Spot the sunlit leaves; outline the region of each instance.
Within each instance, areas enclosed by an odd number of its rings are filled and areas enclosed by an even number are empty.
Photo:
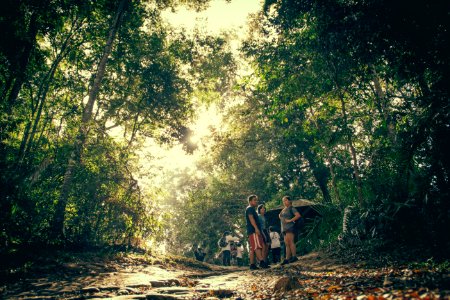
[[[195,84],[203,82],[202,91],[225,92],[230,84],[229,78],[221,83],[217,78],[226,78],[233,68],[233,62],[224,39],[204,36],[186,39],[170,34],[162,23],[160,15],[161,9],[182,4],[199,9],[205,8],[208,1],[168,1],[153,5],[130,1],[114,42],[99,89],[99,95],[95,102],[93,116],[86,125],[90,130],[83,134],[84,140],[80,162],[74,167],[67,208],[66,239],[75,242],[110,243],[116,242],[123,243],[138,235],[147,237],[159,230],[160,220],[153,215],[155,199],[145,199],[134,175],[136,162],[134,152],[144,137],[164,137],[181,139],[192,112],[192,94]],[[93,83],[100,57],[104,54],[105,45],[119,1],[58,2],[46,10],[45,1],[37,1],[35,6],[25,2],[32,16],[37,16],[38,31],[31,58],[25,67],[29,69],[24,87],[20,92],[21,101],[13,110],[17,125],[7,127],[10,132],[2,135],[15,150],[8,151],[2,146],[2,154],[12,153],[1,164],[20,172],[16,179],[1,177],[6,186],[22,186],[22,193],[9,189],[2,199],[24,198],[9,208],[9,200],[5,202],[5,217],[17,218],[8,212],[13,208],[31,216],[15,227],[40,228],[32,238],[46,240],[61,182],[74,141],[79,138],[80,119],[85,107],[88,93],[94,88]],[[27,36],[27,26],[18,26],[27,20],[18,18],[13,33],[34,43],[34,36]],[[12,60],[20,61],[18,57],[10,57],[6,48],[1,47],[3,62],[10,60],[10,69],[1,67],[6,71],[12,70]],[[22,41],[8,45],[20,54]],[[24,160],[14,155],[17,149],[26,154]],[[8,94],[14,82],[10,81],[11,86],[2,90],[2,97]],[[196,50],[195,55],[189,58],[192,44]],[[18,238],[29,239],[18,230]],[[123,140],[118,139],[117,129],[122,132]],[[19,8],[11,3],[12,11]],[[8,81],[7,73],[1,82]],[[2,115],[7,107],[2,106]]]

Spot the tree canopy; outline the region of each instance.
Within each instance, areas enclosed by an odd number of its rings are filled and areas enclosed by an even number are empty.
[[[322,214],[304,233],[304,250],[346,239],[342,227],[346,209],[352,208],[358,216],[358,238],[388,240],[432,245],[431,250],[444,254],[450,242],[445,238],[449,228],[449,116],[448,5],[443,1],[338,1],[266,0],[258,13],[249,22],[250,32],[237,53],[231,48],[232,32],[214,36],[198,30],[188,33],[175,30],[163,21],[161,11],[183,5],[199,11],[206,8],[210,1],[85,1],[9,0],[4,3],[0,18],[0,93],[0,239],[2,248],[32,243],[98,245],[135,244],[144,240],[164,240],[171,251],[187,253],[192,244],[203,244],[212,257],[217,249],[217,240],[226,229],[244,239],[246,196],[256,193],[269,208],[281,204],[281,197],[287,193],[295,199],[305,198],[321,204]],[[202,152],[203,159],[195,169],[165,175],[163,183],[157,181],[144,189],[139,177],[138,153],[149,138],[162,144],[181,143],[188,154]],[[223,118],[223,128],[213,128],[201,147],[190,142],[190,125],[201,105],[217,105]],[[160,176],[159,169],[149,169],[150,181]],[[246,64],[250,71],[244,74],[240,68]]]

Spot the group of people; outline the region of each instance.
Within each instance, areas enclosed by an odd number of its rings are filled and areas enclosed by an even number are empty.
[[[278,263],[281,259],[281,247],[284,241],[284,259],[280,265],[285,265],[297,261],[295,240],[295,223],[302,217],[296,208],[292,204],[292,199],[288,196],[284,196],[282,199],[284,206],[279,215],[281,227],[281,235],[277,232],[273,226],[268,227],[265,216],[266,212],[266,207],[262,204],[258,205],[258,195],[250,195],[248,198],[248,205],[245,211],[246,225],[246,231],[248,236],[249,250],[250,269],[269,268],[269,251],[272,255],[272,263]],[[230,231],[225,231],[217,243],[222,257],[222,262],[224,266],[230,266],[234,260],[237,266],[243,266],[243,256],[244,248],[242,243],[238,237],[232,235]],[[197,260],[203,261],[205,257],[205,253],[200,247],[193,251]]]
[[[238,266],[242,266],[244,248],[242,244],[238,238],[232,235],[230,231],[225,231],[221,237],[218,242],[219,249],[221,250],[222,260],[224,266],[230,266],[233,259]]]
[[[269,263],[268,259],[269,247],[272,248],[272,254],[274,257],[274,251],[277,259],[281,252],[281,246],[279,234],[274,230],[266,230],[265,208],[262,204],[258,206],[258,197],[255,195],[251,195],[247,198],[249,204],[245,211],[247,233],[250,246],[249,256],[250,264],[250,269],[254,270],[258,268],[255,259],[259,262],[259,268],[269,268]],[[301,216],[297,209],[292,206],[292,199],[288,196],[284,196],[282,199],[284,206],[279,215],[281,226],[281,232],[284,238],[285,250],[285,257],[281,265],[285,265],[297,261],[296,249],[294,241],[295,235],[295,223]],[[278,235],[278,244],[277,240]]]

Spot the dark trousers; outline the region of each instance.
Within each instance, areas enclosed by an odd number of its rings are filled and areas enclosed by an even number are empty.
[[[237,257],[237,265],[239,266],[243,266],[243,259],[239,257]]]
[[[225,250],[222,252],[223,258],[223,265],[226,266],[230,266],[231,264],[230,265],[231,255],[231,251],[229,250]]]
[[[281,253],[281,249],[280,247],[278,248],[273,248],[271,249],[272,255],[273,264],[274,263],[278,263],[280,261]]]

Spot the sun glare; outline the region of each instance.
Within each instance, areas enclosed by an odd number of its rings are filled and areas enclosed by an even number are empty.
[[[213,133],[224,130],[225,126],[222,122],[222,116],[215,104],[206,105],[197,103],[199,107],[196,114],[196,118],[188,126],[191,131],[189,142],[197,148],[194,152],[188,154],[181,143],[176,143],[171,146],[160,145],[152,139],[147,139],[138,155],[140,164],[138,178],[144,189],[153,186],[163,185],[166,177],[174,174],[187,172],[194,175],[200,172],[196,166],[197,162],[203,158],[206,148],[210,146],[209,140]],[[170,10],[163,12],[163,17],[170,25],[179,30],[190,32],[200,28],[208,34],[216,35],[222,32],[235,31],[233,43],[240,43],[247,31],[247,23],[249,15],[258,11],[262,6],[261,0],[233,0],[229,2],[222,0],[212,0],[208,9],[200,12],[192,11],[180,6],[174,13]]]
[[[190,127],[193,132],[190,138],[190,142],[197,145],[201,142],[202,139],[211,135],[212,130],[216,130],[222,126],[222,117],[218,111],[216,105],[211,105],[208,107],[202,107],[198,112],[198,117],[193,123]]]

